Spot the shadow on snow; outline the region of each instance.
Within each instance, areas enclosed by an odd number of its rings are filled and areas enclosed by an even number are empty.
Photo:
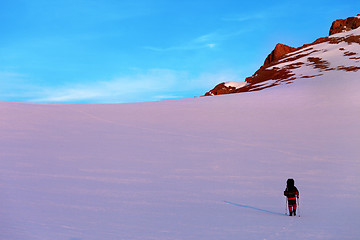
[[[240,207],[251,209],[267,213],[279,215],[286,216],[286,214],[277,212],[269,211],[270,210],[261,209],[256,207],[245,205],[240,204],[227,201],[224,201],[225,203]]]

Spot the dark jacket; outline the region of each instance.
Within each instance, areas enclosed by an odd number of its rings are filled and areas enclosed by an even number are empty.
[[[296,197],[299,198],[299,193],[298,189],[294,186],[289,186],[285,189],[284,194],[288,199],[289,200],[296,200]]]

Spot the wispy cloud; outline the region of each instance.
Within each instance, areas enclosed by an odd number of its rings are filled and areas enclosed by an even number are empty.
[[[232,70],[221,70],[213,72],[205,72],[195,75],[191,74],[186,71],[181,71],[170,69],[155,69],[143,70],[134,68],[132,74],[124,75],[106,81],[102,81],[81,83],[69,83],[59,86],[44,85],[44,83],[36,82],[29,79],[26,75],[14,72],[0,72],[0,100],[10,101],[39,102],[102,103],[117,103],[130,102],[155,101],[200,96],[220,82],[233,81],[242,81],[241,72]]]
[[[203,73],[197,76],[190,76],[188,72],[171,70],[172,69],[149,69],[151,70],[139,72],[133,75],[123,76],[107,81],[101,81],[90,84],[80,84],[69,86],[65,86],[58,88],[44,88],[41,92],[37,92],[38,96],[31,99],[30,102],[77,102],[100,103],[113,103],[163,100],[197,96],[203,95],[207,91],[219,82],[228,81],[241,81],[240,74],[232,70],[228,70],[212,73]]]
[[[269,20],[274,21],[274,19],[281,19],[285,17],[290,15],[294,15],[294,12],[296,12],[298,7],[301,7],[302,3],[292,2],[284,2],[282,3],[276,3],[272,4],[260,9],[245,11],[242,12],[237,14],[224,16],[221,20],[223,21],[234,22],[239,22],[241,23],[262,20]]]
[[[207,43],[218,39],[218,34],[215,32],[211,33],[210,33],[203,35],[199,36],[192,40],[192,42],[197,43]]]
[[[107,81],[101,81],[88,84],[83,84],[69,85],[58,88],[45,88],[39,96],[31,100],[33,102],[100,102],[104,103],[113,102],[121,102],[142,101],[159,100],[154,98],[158,98],[157,95],[163,95],[160,93],[168,91],[176,87],[176,82],[182,77],[182,73],[166,69],[152,69],[147,71],[135,73],[134,75],[123,76]]]
[[[197,41],[195,40],[197,39],[193,40],[184,44],[176,46],[165,47],[161,47],[145,46],[144,49],[160,52],[177,51],[186,51],[204,49],[210,49],[214,48],[217,44],[214,42],[203,42]]]
[[[243,14],[235,16],[225,17],[221,19],[224,21],[241,22],[250,21],[254,20],[265,19],[267,17],[266,13],[257,13],[253,14]]]
[[[202,35],[199,36],[189,40],[189,41],[179,45],[167,47],[160,47],[148,46],[144,47],[145,49],[159,52],[176,51],[181,51],[205,49],[213,49],[219,46],[223,42],[232,38],[237,37],[242,34],[243,34],[249,30],[243,29],[240,30],[230,32],[226,32],[223,30],[216,31]]]

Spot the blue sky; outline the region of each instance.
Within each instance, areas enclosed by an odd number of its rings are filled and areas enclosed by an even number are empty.
[[[360,11],[358,0],[341,2],[325,0],[314,1],[288,1],[184,0],[180,1],[160,0],[135,0],[129,1],[101,0],[64,0],[60,1],[42,0],[0,0],[0,101],[41,102],[112,103],[152,101],[200,96],[222,81],[244,81],[245,77],[252,75],[262,64],[265,58],[278,42],[297,47],[327,35],[333,20],[357,15]]]

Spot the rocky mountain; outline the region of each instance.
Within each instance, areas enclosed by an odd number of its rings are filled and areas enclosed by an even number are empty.
[[[355,17],[350,17],[346,19],[339,19],[333,22],[329,32],[329,35],[332,35],[338,33],[349,31],[357,28],[360,27],[360,14],[359,14]]]
[[[283,44],[277,44],[274,50],[266,57],[263,65],[251,76],[246,78],[245,82],[239,83],[230,82],[218,84],[215,88],[206,93],[205,96],[209,96],[244,92],[257,91],[280,85],[293,83],[295,80],[308,79],[316,77],[325,76],[334,72],[339,72],[355,73],[360,79],[360,13],[358,16],[345,19],[340,19],[333,22],[329,32],[329,36],[318,39],[310,44],[306,44],[298,48],[291,47]]]

